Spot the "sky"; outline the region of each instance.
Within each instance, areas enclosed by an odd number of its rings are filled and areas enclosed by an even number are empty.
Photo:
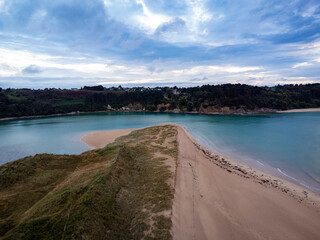
[[[147,87],[162,86],[199,86],[205,84],[239,83],[262,86],[271,86],[279,84],[291,84],[320,83],[320,0],[133,0],[0,0],[0,88],[78,88],[85,85],[122,86],[143,86]]]

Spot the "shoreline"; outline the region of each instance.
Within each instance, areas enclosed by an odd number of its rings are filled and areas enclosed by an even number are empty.
[[[82,141],[92,148],[95,149],[103,148],[104,147],[108,144],[114,142],[116,138],[130,134],[133,131],[139,129],[118,129],[114,130],[98,131],[97,131],[89,133],[82,137],[81,140]]]
[[[318,239],[320,234],[318,230],[318,223],[320,219],[320,195],[285,180],[252,168],[215,153],[202,146],[182,127],[178,125],[178,154],[175,191],[173,203],[172,226],[173,239],[237,239],[241,240],[256,239]]]
[[[153,126],[169,125],[173,125],[183,130],[195,147],[205,154],[216,165],[229,172],[245,178],[252,178],[256,182],[260,184],[265,185],[289,194],[291,196],[301,201],[307,198],[316,199],[320,201],[320,194],[315,191],[288,179],[285,178],[283,173],[279,176],[269,172],[245,164],[235,160],[233,158],[227,157],[222,154],[215,152],[203,146],[182,126],[178,124],[170,123],[164,123]],[[117,138],[131,133],[133,131],[139,129],[121,129],[117,130],[96,131],[89,133],[81,139],[86,144],[95,149],[101,148],[112,142]],[[274,168],[270,166],[270,168]]]
[[[234,115],[244,115],[267,114],[273,114],[292,113],[315,112],[320,112],[320,108],[308,108],[304,109],[294,109],[281,111],[279,110],[273,110],[263,111],[259,110],[255,111],[256,110],[240,112],[236,111],[224,112],[208,112],[190,111],[186,111],[178,110],[180,111],[171,110],[167,110],[162,112],[160,111],[144,111],[140,110],[122,111],[102,111],[78,112],[80,111],[66,113],[62,113],[46,115],[23,116],[17,117],[10,117],[0,118],[0,122],[16,120],[31,119],[44,118],[49,117],[53,117],[68,116],[88,114],[101,113],[156,113],[179,114],[188,114],[211,115],[219,115],[223,116]]]
[[[297,113],[312,112],[320,112],[320,108],[307,108],[305,109],[294,109],[281,111],[277,111],[277,113]]]
[[[269,185],[272,187],[277,188],[285,192],[293,191],[293,195],[299,192],[307,192],[315,197],[315,199],[320,200],[320,194],[304,186],[298,184],[294,182],[268,172],[258,169],[237,161],[231,158],[225,156],[219,153],[217,153],[205,147],[198,143],[195,139],[184,127],[177,124],[173,124],[183,129],[185,133],[195,146],[200,150],[207,156],[216,160],[216,165],[224,169],[231,170],[229,169],[235,170],[234,174],[235,173],[240,176],[245,177],[244,175],[249,175],[255,179],[261,184],[260,180],[265,184]],[[304,197],[299,194],[299,197]]]
[[[262,160],[260,162],[258,159],[249,157],[245,155],[238,155],[235,153],[231,153],[226,146],[220,149],[213,149],[208,145],[199,141],[193,140],[198,144],[209,151],[213,152],[218,155],[222,156],[235,162],[243,165],[250,168],[261,171],[263,173],[271,175],[278,178],[283,179],[298,186],[305,188],[308,190],[320,195],[320,188],[312,185],[307,179],[302,179],[291,173],[288,173],[285,168],[275,167]]]
[[[240,163],[209,150],[198,143],[185,128],[177,124],[159,124],[148,128],[171,125],[176,126],[176,134],[177,152],[176,159],[167,159],[166,164],[169,168],[174,179],[173,183],[172,208],[170,215],[172,224],[170,232],[173,240],[188,239],[237,239],[241,240],[266,239],[290,239],[294,240],[309,239],[319,239],[318,224],[320,220],[320,195],[289,181],[250,167]],[[110,132],[113,137],[122,131],[104,131],[99,133],[107,137]],[[93,141],[99,132],[95,132],[90,134]],[[111,142],[109,140],[105,142],[102,141],[100,147]]]

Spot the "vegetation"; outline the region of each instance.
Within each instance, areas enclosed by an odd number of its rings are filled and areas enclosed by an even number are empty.
[[[170,219],[173,195],[173,173],[169,168],[168,161],[175,165],[177,156],[176,127],[167,125],[148,128],[136,131],[127,136],[119,138],[113,143],[101,149],[86,152],[80,155],[63,155],[41,154],[11,162],[0,166],[0,239],[162,239],[171,239],[170,231],[171,223]]]
[[[177,112],[181,111],[186,112],[196,111],[201,113],[220,112],[231,113],[235,112],[244,113],[263,109],[272,110],[282,110],[298,108],[303,108],[320,107],[320,84],[294,85],[288,85],[269,87],[261,87],[237,84],[225,84],[221,85],[205,85],[200,87],[180,88],[175,87],[171,88],[167,87],[147,88],[140,87],[132,88],[114,87],[106,89],[102,86],[85,87],[79,90],[70,90],[48,89],[41,90],[19,89],[10,89],[0,90],[0,118],[25,116],[44,115],[74,112],[77,111],[83,112],[96,111],[173,111]]]

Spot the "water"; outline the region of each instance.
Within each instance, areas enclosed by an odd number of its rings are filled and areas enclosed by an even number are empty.
[[[111,114],[103,113],[20,120],[0,122],[0,164],[38,153],[78,154],[91,148],[81,141],[81,137],[92,131],[131,128],[141,128],[162,123],[177,123],[183,125],[199,143],[214,151],[256,168],[267,171],[309,188],[314,191],[320,193],[320,112],[315,113],[299,113],[234,116],[219,116],[180,114],[132,113],[121,113]]]

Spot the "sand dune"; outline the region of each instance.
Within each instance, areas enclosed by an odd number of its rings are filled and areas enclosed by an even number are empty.
[[[216,154],[200,146],[181,126],[177,126],[178,130],[178,148],[179,152],[176,171],[174,199],[172,213],[172,232],[173,239],[181,240],[196,239],[217,239],[221,240],[236,239],[282,239],[298,240],[306,239],[311,240],[320,238],[320,196],[304,188],[281,179],[240,164]],[[83,138],[85,142],[94,147],[102,147],[109,143],[119,136],[124,135],[133,130],[118,130],[114,131],[97,132]]]

